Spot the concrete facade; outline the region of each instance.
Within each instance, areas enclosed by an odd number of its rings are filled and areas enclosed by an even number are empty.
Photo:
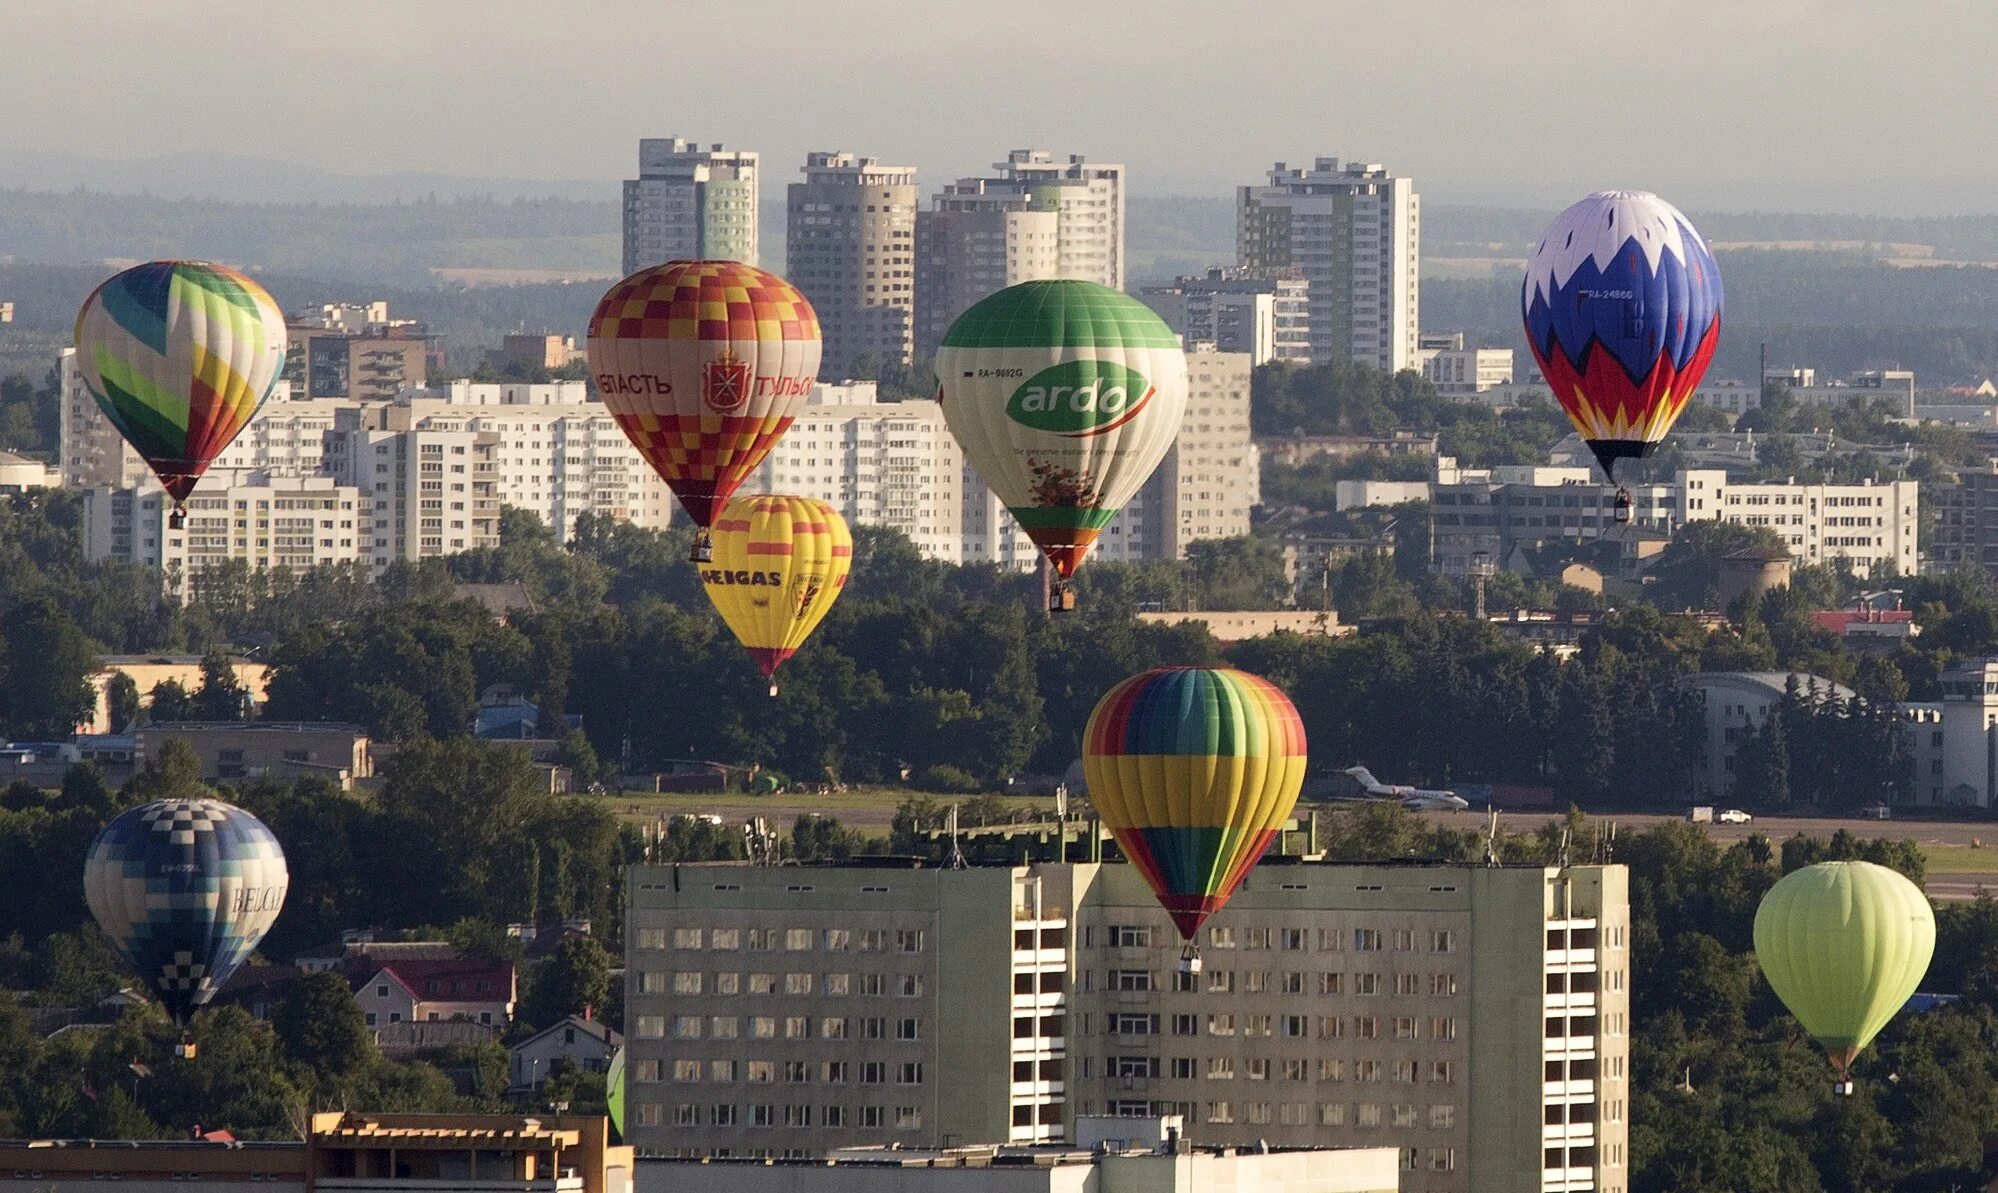
[[[1203,344],[1216,351],[1248,354],[1254,366],[1277,360],[1306,364],[1311,361],[1309,283],[1293,271],[1268,276],[1216,268],[1201,276],[1181,276],[1172,286],[1147,288],[1138,295],[1178,333],[1189,349]]]
[[[1056,278],[1088,280],[1122,291],[1125,281],[1124,229],[1126,194],[1124,166],[1089,161],[1077,155],[1058,162],[1047,150],[1014,150],[994,167],[995,177],[962,179],[940,191],[917,221],[917,349],[919,362],[931,352],[958,315],[983,297],[1018,282]]]
[[[1704,672],[1684,677],[1679,686],[1692,693],[1704,711],[1704,732],[1700,792],[1688,792],[1689,802],[1729,799],[1735,787],[1737,756],[1741,743],[1764,726],[1772,708],[1780,704],[1794,682],[1800,696],[1808,700],[1823,699],[1850,700],[1857,695],[1852,689],[1807,673],[1761,672]]]
[[[200,722],[161,722],[140,727],[136,732],[138,754],[143,758],[154,757],[166,739],[183,739],[200,757],[203,781],[230,783],[265,777],[286,780],[309,776],[322,777],[344,789],[352,789],[357,781],[374,777],[369,737],[359,726],[330,722],[299,723],[270,721]]]
[[[639,176],[623,183],[623,272],[627,275],[671,260],[706,258],[759,263],[759,155],[753,151],[729,150],[717,142],[704,149],[700,144],[677,138],[642,138],[639,144]]]
[[[787,278],[814,305],[824,338],[820,375],[830,379],[879,376],[879,370],[910,365],[914,350],[916,223],[918,200],[914,167],[885,165],[844,152],[809,153],[802,183],[790,183],[787,193]]]
[[[634,868],[628,881],[627,1002],[632,1140],[646,1154],[805,1157],[868,1141],[929,1148],[978,1138],[1025,1142],[1065,1138],[1082,1116],[1184,1115],[1188,1140],[1198,1146],[1394,1147],[1404,1191],[1624,1189],[1629,962],[1624,868],[1264,865],[1202,936],[1204,973],[1175,974],[1178,938],[1139,875],[1127,865],[1051,864],[960,871],[707,865]]]
[[[632,1193],[633,1149],[608,1143],[608,1120],[602,1116],[570,1115],[547,1118],[491,1115],[380,1114],[329,1112],[312,1114],[303,1142],[44,1140],[0,1140],[0,1186],[43,1193],[90,1193],[112,1180],[131,1193],[451,1193]]]
[[[85,556],[93,561],[114,560],[161,570],[168,593],[187,601],[201,594],[204,573],[229,563],[242,563],[257,571],[283,567],[294,571],[357,562],[363,558],[361,498],[357,489],[323,476],[275,476],[268,473],[211,471],[188,502],[185,527],[171,528],[172,503],[154,480],[130,489],[94,488],[83,491]]]
[[[1263,185],[1240,187],[1237,196],[1238,265],[1251,272],[1295,271],[1309,282],[1311,358],[1316,362],[1349,359],[1391,372],[1418,367],[1420,203],[1411,179],[1391,175],[1382,165],[1320,157],[1307,169],[1292,169],[1279,161]]]

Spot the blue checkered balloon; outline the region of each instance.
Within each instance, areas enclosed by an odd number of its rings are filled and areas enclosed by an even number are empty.
[[[212,996],[256,946],[279,914],[289,882],[283,851],[265,824],[244,810],[219,800],[163,800],[129,810],[112,821],[93,842],[85,869],[86,896],[91,911],[138,977],[143,978],[178,1023]]]

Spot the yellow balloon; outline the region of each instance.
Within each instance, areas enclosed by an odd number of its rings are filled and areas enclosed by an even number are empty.
[[[821,500],[789,496],[756,495],[730,499],[713,528],[713,561],[699,569],[704,588],[730,629],[752,655],[767,677],[800,647],[825,616],[847,580],[852,556],[852,535],[838,512]]]

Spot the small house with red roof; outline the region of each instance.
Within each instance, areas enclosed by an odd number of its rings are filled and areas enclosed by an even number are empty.
[[[500,1027],[511,1021],[517,997],[517,971],[512,961],[482,958],[461,958],[445,960],[386,960],[356,985],[356,996],[371,1028],[397,1023],[461,1020]]]

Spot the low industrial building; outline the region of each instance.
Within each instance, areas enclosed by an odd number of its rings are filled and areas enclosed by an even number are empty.
[[[552,1114],[544,1116],[314,1113],[304,1141],[246,1142],[213,1138],[179,1141],[0,1139],[0,1188],[32,1193],[95,1193],[115,1181],[123,1193],[611,1193],[632,1193],[632,1148],[609,1144],[609,1120],[601,1116]]]
[[[1328,1148],[1195,1148],[1182,1142],[1179,1117],[1159,1118],[1085,1118],[1078,1121],[1077,1142],[1030,1146],[976,1145],[929,1148],[878,1146],[840,1149],[822,1159],[783,1161],[644,1159],[637,1164],[636,1193],[1215,1193],[1236,1188],[1262,1193],[1395,1193],[1399,1188],[1398,1156],[1392,1147]]]
[[[203,781],[227,783],[262,778],[289,780],[310,776],[324,778],[346,790],[373,776],[370,740],[365,730],[356,725],[334,722],[225,721],[221,722],[166,722],[142,726],[137,733],[140,755],[153,758],[167,739],[183,739],[199,756]]]

